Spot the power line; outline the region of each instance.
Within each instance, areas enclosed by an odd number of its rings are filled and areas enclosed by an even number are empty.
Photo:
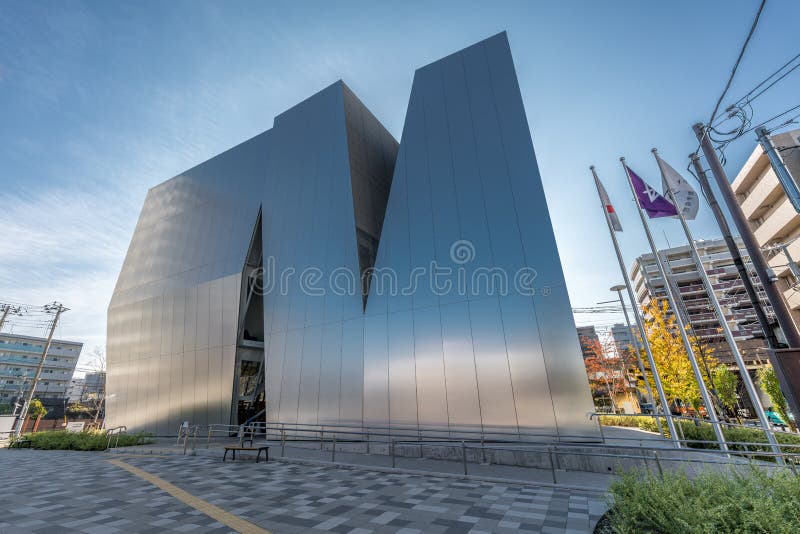
[[[726,95],[732,83],[739,66],[757,26],[761,15],[766,4],[766,0],[762,0],[759,7],[750,29],[737,57],[726,84],[716,103],[710,118],[706,124],[712,125],[720,106]]]

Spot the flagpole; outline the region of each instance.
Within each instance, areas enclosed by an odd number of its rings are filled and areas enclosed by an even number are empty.
[[[678,329],[700,391],[701,397],[705,406],[721,450],[727,451],[728,449],[715,409],[703,380],[701,372],[686,332],[686,327],[677,307],[677,302],[671,288],[647,222],[647,218],[640,203],[629,172],[625,163],[625,158],[621,156],[620,160],[638,209],[641,220],[659,272],[663,280],[668,302],[673,310]]]
[[[604,204],[600,188],[600,182],[594,166],[589,167],[593,175],[605,218],[628,295],[634,311],[634,316],[651,370],[661,404],[661,408],[667,423],[672,440],[677,448],[681,448],[681,444],[677,433],[664,389],[651,349],[644,327],[644,322],[635,297],[632,286],[617,239],[606,208]],[[652,395],[646,373],[643,368],[644,379],[652,399]],[[641,364],[641,358],[637,350],[637,355]],[[633,335],[634,341],[637,336]],[[655,421],[659,421],[657,416]]]
[[[702,281],[705,286],[723,331],[725,339],[729,345],[739,370],[747,392],[758,414],[760,423],[773,451],[776,455],[776,460],[779,465],[784,465],[780,447],[769,423],[762,404],[730,328],[701,260],[692,235],[682,210],[677,204],[675,195],[671,185],[668,180],[664,180],[669,197],[675,206],[684,231],[686,235],[692,255]],[[653,148],[652,151],[663,177],[665,173],[661,159],[658,155],[657,149]]]

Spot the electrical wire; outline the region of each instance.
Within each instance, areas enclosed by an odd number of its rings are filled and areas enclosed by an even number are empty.
[[[750,29],[737,57],[726,84],[715,105],[710,118],[706,124],[712,125],[721,104],[728,92],[751,39],[755,31],[766,3],[766,0],[762,0],[760,4],[757,12]]]

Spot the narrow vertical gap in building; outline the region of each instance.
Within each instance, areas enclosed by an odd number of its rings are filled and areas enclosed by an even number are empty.
[[[262,218],[259,210],[242,274],[242,282],[237,337],[236,360],[232,420],[233,424],[243,424],[252,420],[265,421],[265,367],[263,299],[264,278],[263,273],[262,234]]]

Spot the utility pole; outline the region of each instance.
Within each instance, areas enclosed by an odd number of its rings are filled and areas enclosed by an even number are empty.
[[[709,183],[704,169],[697,154],[691,154],[690,157],[703,193],[713,213],[738,273],[754,309],[760,326],[764,333],[769,347],[773,349],[781,348],[781,346],[765,311],[745,264],[738,246],[732,234],[726,218]]]
[[[704,124],[698,123],[693,126],[694,131],[731,215],[742,239],[758,276],[775,313],[779,325],[790,347],[795,348],[800,348],[800,334],[795,326],[780,290],[775,283],[774,275],[765,260],[748,222],[735,197],[726,173],[719,160],[710,139],[706,134]]]
[[[0,331],[2,331],[2,328],[5,323],[8,316],[14,314],[19,314],[21,308],[14,306],[9,305],[11,304],[0,304],[0,309],[2,309],[2,314],[0,314]]]
[[[42,355],[32,382],[31,387],[27,395],[18,419],[16,433],[17,436],[21,434],[34,393],[42,372],[47,354],[51,345],[52,339],[59,319],[62,313],[68,310],[59,303],[54,302],[43,307],[47,311],[54,311],[55,315],[45,344],[43,350]]]
[[[782,159],[776,150],[768,131],[765,127],[762,126],[755,129],[760,144],[766,154],[777,177],[789,200],[792,204],[796,211],[800,213],[800,190],[785,165]]]
[[[696,123],[693,128],[720,191],[737,228],[777,319],[778,324],[784,335],[790,348],[796,350],[786,351],[785,359],[787,364],[795,367],[799,365],[797,351],[800,347],[800,334],[795,326],[783,296],[775,283],[776,281],[763,256],[759,245],[735,197],[726,173],[719,159],[702,123]],[[742,278],[770,347],[769,357],[792,413],[800,415],[800,380],[793,378],[794,372],[787,372],[783,363],[784,351],[780,349],[776,334],[765,315],[755,292],[750,286],[750,280],[745,274]],[[732,256],[736,247],[728,243]],[[718,221],[724,220],[724,216],[718,216]],[[696,168],[700,165],[695,163]]]

